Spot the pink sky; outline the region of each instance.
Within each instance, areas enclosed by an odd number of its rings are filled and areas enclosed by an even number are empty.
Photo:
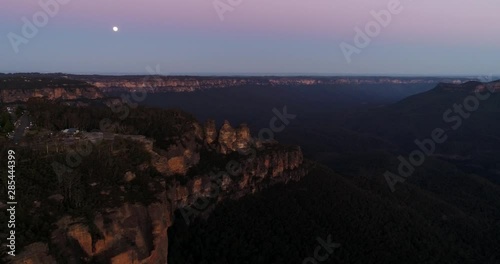
[[[351,0],[347,1],[317,0],[245,0],[231,12],[226,13],[224,22],[220,22],[211,0],[87,0],[83,1],[71,0],[69,4],[63,7],[54,24],[84,27],[98,27],[107,24],[133,24],[147,30],[163,30],[183,28],[212,31],[228,30],[232,31],[330,35],[338,37],[351,37],[354,26],[362,26],[372,19],[369,11],[384,9],[389,1],[385,0]],[[408,37],[429,38],[425,41],[468,41],[472,38],[480,38],[496,41],[500,40],[500,2],[493,0],[472,1],[468,0],[447,0],[441,1],[423,0],[415,1],[407,0],[401,2],[404,8],[402,14],[395,16],[393,22],[385,32],[386,37],[404,40]],[[21,16],[29,16],[40,9],[36,1],[9,1],[2,4],[2,10],[13,22]]]
[[[339,52],[338,46],[343,41],[352,42],[355,26],[362,27],[373,19],[369,12],[385,9],[390,0],[245,0],[231,12],[224,13],[224,22],[220,20],[211,0],[70,0],[50,22],[44,31],[59,30],[53,34],[75,35],[80,32],[109,32],[112,26],[116,25],[120,27],[120,33],[127,34],[130,40],[141,37],[152,38],[163,36],[167,46],[170,36],[181,36],[205,38],[214,45],[224,45],[223,41],[230,40],[236,42],[244,37],[263,43],[271,39],[285,43],[297,40],[308,42],[309,46],[303,49],[316,49],[321,45],[330,45],[333,50],[324,50],[325,53]],[[500,47],[500,1],[496,0],[443,0],[439,1],[425,0],[404,0],[400,2],[404,9],[400,14],[394,16],[391,23],[374,41],[374,45],[403,48],[417,45],[421,47],[440,48],[447,46],[464,48],[473,51],[484,47],[492,49]],[[4,1],[0,14],[0,29],[13,32],[19,31],[22,25],[21,16],[30,17],[39,10],[38,1]],[[215,44],[218,38],[222,44]],[[337,59],[338,54],[332,59]],[[252,47],[241,47],[247,49]],[[229,0],[219,0],[225,2]]]

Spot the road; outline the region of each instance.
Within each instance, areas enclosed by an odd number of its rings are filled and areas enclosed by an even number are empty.
[[[30,123],[30,119],[28,115],[27,114],[23,114],[20,119],[19,122],[19,124],[15,129],[13,137],[14,142],[17,144],[20,140],[24,134],[26,127],[28,127]]]

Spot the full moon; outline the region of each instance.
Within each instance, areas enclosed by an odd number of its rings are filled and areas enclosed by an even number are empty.
[[[119,28],[115,26],[112,28],[114,32],[116,32],[120,29]]]

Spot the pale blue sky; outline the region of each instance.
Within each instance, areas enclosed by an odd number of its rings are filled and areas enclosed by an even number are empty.
[[[369,11],[386,10],[389,0],[318,0],[314,1],[298,0],[244,0],[223,14],[221,20],[212,0],[153,0],[135,1],[91,0],[85,1],[65,0],[67,4],[60,4],[58,10],[38,32],[34,38],[26,38],[28,44],[18,44],[19,53],[15,53],[7,34],[12,33],[22,37],[23,16],[31,20],[33,15],[43,10],[36,1],[6,1],[0,11],[0,72],[24,72],[29,71],[87,73],[146,73],[146,67],[159,64],[163,74],[183,73],[190,74],[206,73],[227,74],[253,73],[266,74],[370,74],[445,75],[476,75],[499,74],[500,44],[499,1],[489,0],[479,1],[457,0],[428,1],[401,1],[401,13],[393,14],[389,25],[372,38],[369,45],[351,56],[352,61],[348,64],[339,46],[342,42],[354,45],[355,27],[363,27],[374,19]],[[119,33],[110,30],[116,25],[120,28]]]

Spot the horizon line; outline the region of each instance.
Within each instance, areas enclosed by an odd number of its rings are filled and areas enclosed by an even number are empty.
[[[500,78],[500,74],[384,74],[380,73],[362,74],[337,74],[315,73],[206,73],[199,73],[195,72],[191,73],[187,73],[181,72],[177,73],[162,74],[156,74],[160,76],[190,76],[197,77],[195,76],[204,77],[373,77],[406,78],[478,78],[486,76],[496,78]],[[24,72],[0,72],[1,75],[30,74],[34,74],[49,75],[53,74],[82,75],[113,76],[142,76],[151,75],[153,74],[132,72],[127,73],[117,72],[49,72],[28,71]]]

